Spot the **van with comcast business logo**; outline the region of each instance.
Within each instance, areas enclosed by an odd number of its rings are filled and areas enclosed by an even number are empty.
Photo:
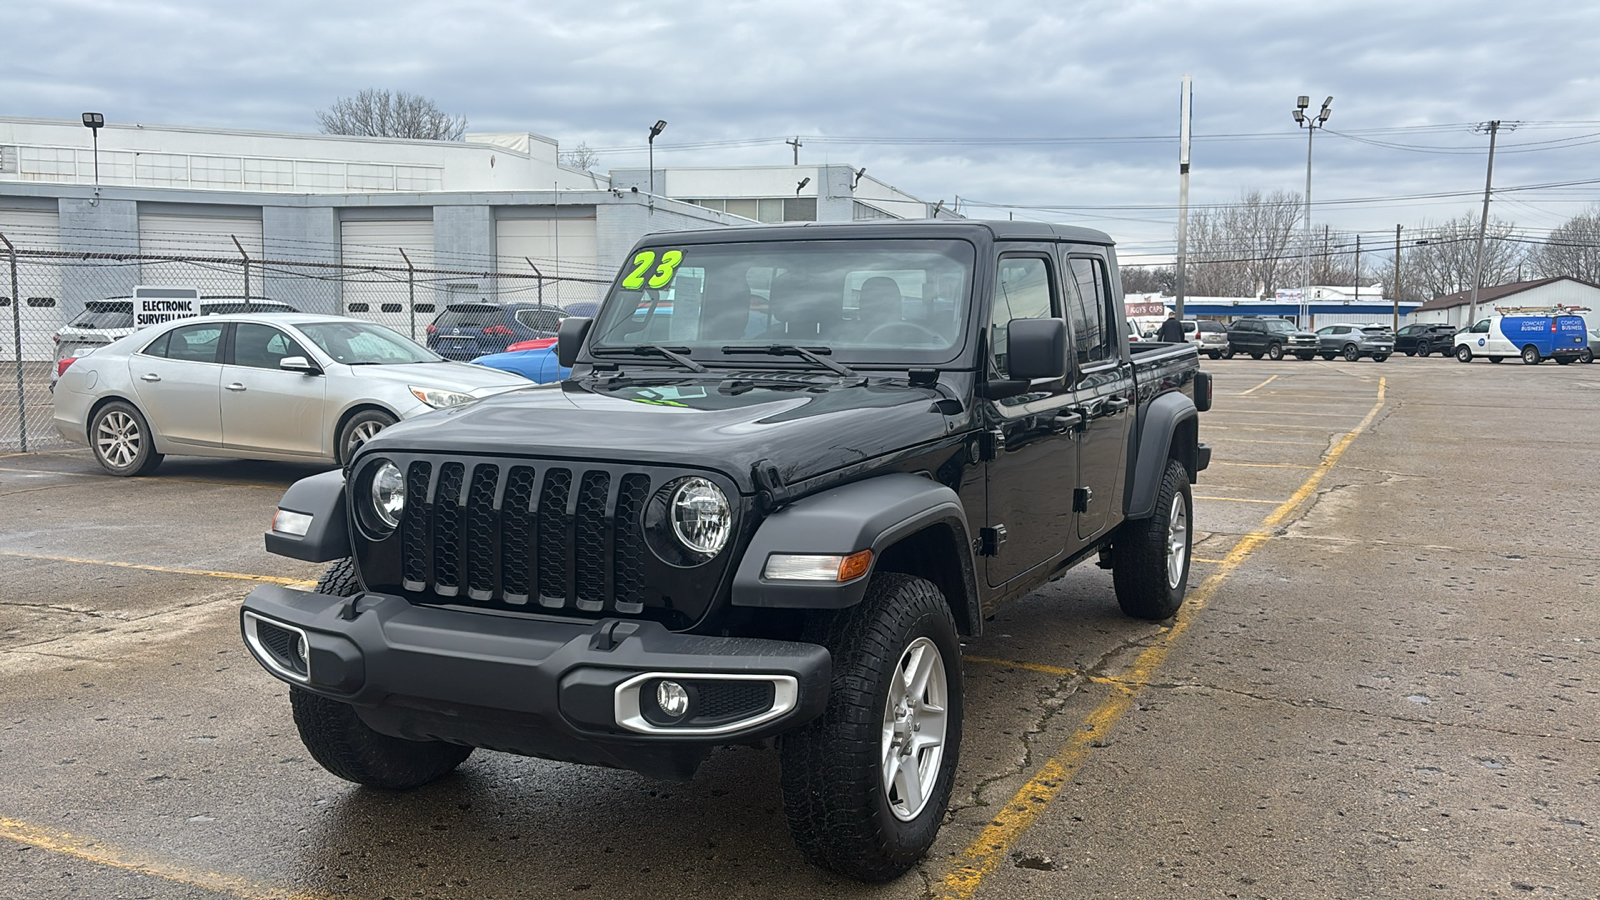
[[[1508,357],[1520,357],[1526,365],[1536,365],[1547,359],[1555,359],[1558,364],[1566,365],[1582,357],[1588,345],[1585,321],[1578,313],[1589,311],[1583,308],[1555,306],[1518,308],[1497,307],[1494,314],[1477,322],[1469,329],[1458,333],[1454,340],[1454,353],[1459,362],[1468,363],[1476,357],[1486,357],[1495,364]]]

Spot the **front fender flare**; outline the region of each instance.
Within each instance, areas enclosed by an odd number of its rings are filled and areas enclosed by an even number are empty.
[[[265,533],[266,550],[274,554],[312,562],[327,562],[351,556],[345,498],[345,483],[343,470],[333,470],[295,481],[278,503],[278,508],[312,516],[311,524],[303,537],[272,530]]]
[[[902,539],[931,526],[950,527],[958,552],[971,556],[971,543],[964,510],[955,491],[927,477],[897,472],[838,487],[799,500],[767,517],[751,540],[735,573],[731,601],[734,606],[778,608],[838,609],[856,605],[864,595],[871,573],[844,584],[824,582],[778,582],[761,577],[767,560],[772,553],[846,555],[868,549],[874,550],[874,568],[883,551]],[[971,623],[980,621],[974,563],[969,559],[961,567],[966,596],[946,598],[952,603],[966,609]]]

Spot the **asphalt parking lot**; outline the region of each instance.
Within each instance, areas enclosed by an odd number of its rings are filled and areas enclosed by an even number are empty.
[[[0,457],[0,770],[0,897],[642,897],[1597,897],[1600,889],[1600,505],[1593,488],[1600,428],[1600,366],[1520,366],[1397,357],[1386,362],[1204,361],[1216,378],[1216,408],[1201,419],[1214,462],[1195,487],[1197,540],[1189,603],[1178,619],[1156,626],[1120,616],[1108,572],[1084,567],[1004,610],[966,650],[967,723],[954,811],[921,871],[886,886],[855,885],[806,866],[789,842],[771,752],[726,749],[683,784],[479,751],[454,775],[407,796],[360,790],[325,773],[302,749],[290,720],[285,687],[255,666],[237,637],[237,602],[256,582],[309,583],[320,568],[265,554],[260,535],[283,488],[315,468],[173,457],[150,479],[112,480],[81,450]]]

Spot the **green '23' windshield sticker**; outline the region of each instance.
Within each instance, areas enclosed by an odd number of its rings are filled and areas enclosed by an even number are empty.
[[[622,288],[630,290],[637,290],[645,286],[655,289],[666,287],[671,281],[683,258],[683,251],[674,249],[662,253],[658,265],[656,252],[652,250],[642,250],[632,258],[633,269],[622,279]]]

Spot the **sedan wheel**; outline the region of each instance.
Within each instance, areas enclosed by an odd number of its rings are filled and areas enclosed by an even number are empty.
[[[154,470],[163,459],[163,455],[155,451],[154,442],[148,425],[141,413],[132,405],[123,401],[113,401],[100,408],[91,420],[89,429],[91,446],[96,460],[108,473],[118,476],[134,476],[146,474]]]
[[[368,409],[360,411],[350,418],[340,432],[338,447],[339,452],[338,461],[341,465],[347,464],[360,447],[382,430],[395,423],[396,419],[387,413],[379,410]]]

